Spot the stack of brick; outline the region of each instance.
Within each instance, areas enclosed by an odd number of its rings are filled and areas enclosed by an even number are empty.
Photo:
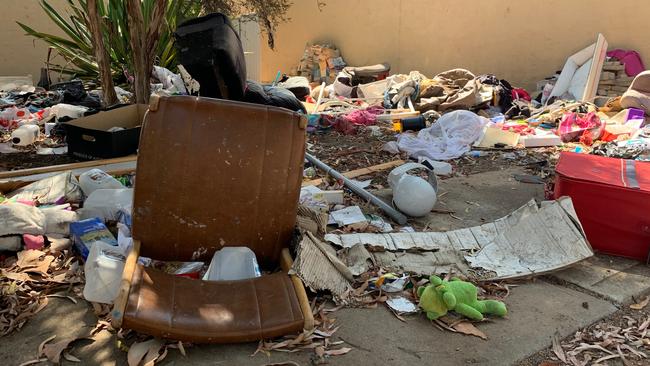
[[[320,44],[307,46],[301,59],[296,71],[297,75],[306,77],[311,81],[324,81],[333,82],[336,76],[346,65],[338,49],[334,46],[330,44]]]
[[[598,96],[610,97],[614,97],[622,95],[628,89],[634,78],[627,75],[625,71],[625,65],[614,59],[608,59],[604,64],[599,83],[597,93]]]

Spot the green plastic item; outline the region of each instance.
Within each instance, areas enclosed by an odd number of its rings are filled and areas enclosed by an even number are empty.
[[[433,320],[445,315],[451,310],[468,318],[479,321],[484,319],[484,314],[490,314],[502,317],[508,313],[504,303],[496,300],[477,300],[477,288],[471,283],[463,281],[457,278],[452,278],[451,281],[444,281],[439,277],[434,275],[430,277],[430,284],[426,286],[422,286],[418,288],[419,305],[426,313],[428,319]]]

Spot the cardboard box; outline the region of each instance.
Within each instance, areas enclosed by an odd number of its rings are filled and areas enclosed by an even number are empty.
[[[118,243],[115,238],[100,219],[95,218],[75,222],[70,224],[70,234],[74,246],[84,259],[87,259],[89,253],[92,246],[93,245],[100,242],[117,247]]]
[[[149,105],[143,104],[139,105],[130,105],[102,112],[65,123],[69,155],[86,159],[105,159],[125,156],[137,153],[141,127],[144,115]],[[108,131],[116,127],[123,128],[116,131]]]

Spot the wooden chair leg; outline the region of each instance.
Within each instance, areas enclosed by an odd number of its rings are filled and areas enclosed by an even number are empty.
[[[133,240],[133,247],[126,260],[118,294],[114,302],[112,313],[111,311],[112,319],[111,324],[114,329],[121,329],[125,309],[127,304],[132,281],[133,275],[137,264],[137,260],[139,256],[140,248],[140,240]]]
[[[304,318],[304,330],[312,330],[314,327],[314,319],[309,301],[306,292],[305,288],[301,280],[297,276],[292,274],[290,276],[294,286],[296,293]],[[288,248],[283,248],[281,255],[281,267],[285,272],[289,272],[289,271],[293,265],[293,261]]]

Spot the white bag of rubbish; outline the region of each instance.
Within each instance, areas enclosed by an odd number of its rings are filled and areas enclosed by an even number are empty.
[[[81,201],[83,195],[78,182],[72,171],[68,171],[35,182],[12,192],[6,197],[14,201],[37,201],[41,204],[55,204],[63,202],[70,202],[75,203]]]
[[[133,189],[129,188],[123,188],[119,189],[97,189],[90,194],[84,203],[83,208],[79,210],[81,219],[87,219],[96,217],[101,219],[105,222],[110,220],[114,221],[118,221],[118,216],[120,211],[125,211],[130,213],[132,211],[133,193]]]
[[[407,153],[414,158],[424,157],[435,160],[448,160],[457,158],[470,151],[472,144],[480,137],[483,127],[487,120],[471,112],[463,110],[458,110],[446,114],[439,118],[437,122],[430,127],[422,130],[416,135],[408,133],[404,133],[399,136],[397,141],[400,150]]]
[[[398,209],[407,215],[414,217],[422,217],[429,213],[434,207],[437,200],[437,179],[435,174],[427,167],[421,164],[415,163],[408,163],[392,170],[388,177],[388,181],[393,191],[393,202]],[[418,176],[414,176],[406,173],[416,169],[423,169],[428,171],[428,181]]]

